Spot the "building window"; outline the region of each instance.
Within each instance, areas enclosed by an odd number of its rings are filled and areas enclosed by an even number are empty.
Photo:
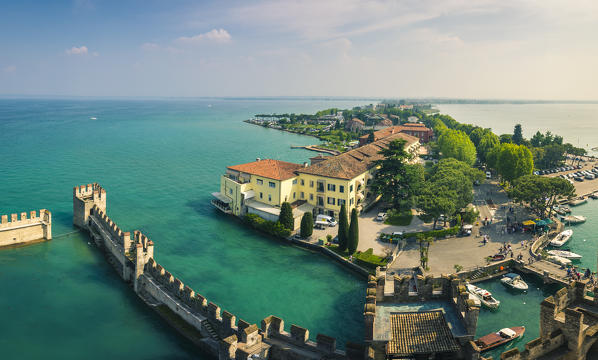
[[[350,206],[353,205],[354,201],[354,200],[352,197],[350,200]]]
[[[328,191],[330,191],[334,192],[336,189],[336,185],[332,184],[327,184]]]
[[[337,204],[340,206],[346,204],[346,201],[344,199],[340,199],[339,197]]]
[[[313,194],[309,194],[309,199],[313,201],[314,197],[313,198]]]
[[[233,192],[232,188],[230,189],[229,190],[229,194],[231,194],[231,196]]]
[[[272,200],[271,195],[268,195],[268,201],[271,202]]]
[[[302,192],[300,193],[301,199],[304,199],[304,192]]]
[[[293,199],[297,198],[296,197],[296,193],[294,191],[293,193]]]
[[[318,196],[318,206],[324,206],[324,198],[320,196]]]
[[[297,179],[293,179],[292,183],[293,185],[297,184]]]
[[[259,194],[261,200],[263,197],[263,193],[261,192]]]
[[[258,185],[263,185],[263,180],[261,179],[257,179],[256,181]]]
[[[330,205],[335,205],[335,198],[331,197],[328,197],[327,199],[327,203]]]
[[[271,188],[275,188],[276,186],[277,185],[273,182],[269,182],[269,187]]]
[[[344,186],[343,185],[339,185],[339,191],[340,193],[344,193]]]
[[[318,192],[322,192],[326,191],[324,189],[324,183],[322,182],[318,182],[317,185],[317,190]]]
[[[353,192],[353,185],[350,185],[350,193]]]
[[[301,185],[304,186],[305,184],[304,180],[302,178],[301,180]]]
[[[312,187],[313,189],[314,185],[314,181],[310,181],[310,187]]]

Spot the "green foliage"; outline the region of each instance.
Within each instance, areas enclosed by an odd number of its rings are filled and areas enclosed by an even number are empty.
[[[501,144],[508,143],[512,143],[512,135],[510,134],[503,134],[499,136],[499,139]]]
[[[266,220],[262,218],[255,214],[247,214],[244,219],[252,228],[256,229],[271,235],[283,238],[287,238],[291,233],[291,231],[283,226],[280,222],[274,222]]]
[[[470,165],[474,164],[476,160],[476,149],[473,143],[464,131],[457,130],[447,130],[442,133],[438,139],[438,145],[443,157],[451,157],[464,162]]]
[[[349,228],[349,233],[347,247],[349,254],[353,254],[356,250],[358,246],[359,238],[358,217],[356,209],[353,209],[351,213],[351,220]]]
[[[463,270],[463,266],[458,264],[455,264],[454,267],[456,273],[457,273]]]
[[[290,230],[294,230],[294,218],[292,213],[292,209],[289,202],[283,202],[281,206],[281,208],[278,221],[286,228]]]
[[[533,173],[532,172],[534,167],[533,157],[531,151],[525,145],[506,144],[502,144],[490,151],[488,162],[502,177],[505,181],[512,182],[519,177]]]
[[[486,162],[487,155],[492,149],[500,144],[500,140],[493,132],[488,132],[484,134],[476,148],[477,150],[478,157],[482,162]]]
[[[384,223],[389,225],[402,226],[407,226],[411,223],[413,216],[410,209],[398,210],[392,209],[387,212],[387,217]]]
[[[305,212],[303,215],[301,222],[300,232],[300,236],[303,238],[307,238],[311,236],[313,232],[313,216],[311,212]]]
[[[527,204],[531,211],[542,217],[548,216],[552,213],[552,208],[556,203],[559,198],[572,198],[575,194],[575,187],[565,179],[558,177],[545,177],[533,175],[527,175],[521,177],[514,182],[514,186],[509,190],[509,194],[514,201]]]
[[[346,207],[346,205],[342,203],[339,214],[338,232],[339,250],[344,251],[347,249],[349,233],[349,228]]]
[[[461,216],[463,223],[469,224],[473,224],[476,220],[479,215],[479,212],[474,209],[476,208],[471,207],[464,211]]]
[[[514,128],[514,132],[512,138],[512,142],[515,144],[520,145],[522,144],[524,139],[522,133],[522,128],[521,124],[516,124]]]

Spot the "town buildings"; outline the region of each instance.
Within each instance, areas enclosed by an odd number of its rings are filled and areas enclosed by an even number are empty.
[[[433,130],[428,128],[424,124],[418,123],[406,123],[406,124],[394,126],[379,130],[374,132],[374,141],[382,139],[392,135],[396,133],[403,133],[412,136],[417,137],[421,143],[427,143],[432,139],[433,135]],[[369,134],[359,137],[359,143],[361,147],[369,142]]]
[[[222,175],[220,191],[213,194],[212,204],[224,212],[238,216],[243,216],[249,213],[256,214],[267,220],[277,221],[283,201],[291,203],[295,220],[295,228],[299,227],[301,217],[307,210],[315,214],[324,214],[337,218],[342,204],[345,204],[349,213],[354,209],[361,212],[378,198],[367,188],[373,178],[376,167],[376,162],[384,157],[378,153],[394,140],[401,139],[406,141],[407,152],[415,153],[421,144],[418,138],[404,133],[396,133],[377,141],[335,156],[320,156],[311,158],[311,163],[297,164],[271,159],[259,159],[249,163],[227,167],[226,172]]]

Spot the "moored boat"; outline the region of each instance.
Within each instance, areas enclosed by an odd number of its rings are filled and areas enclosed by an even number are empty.
[[[586,219],[584,216],[578,215],[571,215],[563,217],[563,221],[566,223],[571,224],[578,224],[583,223],[587,220]]]
[[[593,199],[598,199],[598,193],[593,193],[588,196]]]
[[[494,348],[507,343],[516,339],[520,337],[524,334],[525,330],[525,326],[517,326],[519,327],[504,328],[497,332],[492,333],[481,337],[479,339],[475,340],[475,344],[480,348],[481,352],[487,351]]]
[[[569,205],[573,206],[577,206],[582,204],[587,203],[587,199],[583,198],[579,199],[571,200],[569,203]]]
[[[550,241],[550,245],[552,246],[559,247],[565,244],[571,237],[573,233],[573,230],[569,229],[558,234],[554,239]]]
[[[548,253],[550,255],[573,260],[577,260],[582,258],[582,255],[566,250],[549,250]]]
[[[501,302],[494,298],[490,292],[484,289],[478,287],[472,284],[467,284],[466,286],[469,293],[478,299],[481,304],[488,308],[493,309],[497,309]]]
[[[571,260],[569,259],[557,256],[552,255],[547,257],[547,260],[556,264],[566,266],[571,264]]]
[[[502,283],[507,286],[517,290],[522,290],[524,291],[528,289],[528,285],[526,282],[521,279],[520,275],[519,275],[515,273],[508,273],[504,275],[504,276],[501,280]]]

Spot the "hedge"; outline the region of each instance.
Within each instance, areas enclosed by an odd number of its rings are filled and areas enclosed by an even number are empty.
[[[421,232],[415,232],[405,233],[401,236],[382,233],[379,238],[380,241],[390,243],[397,243],[401,238],[406,239],[415,238],[420,234],[425,237],[432,237],[437,239],[442,238],[446,236],[457,235],[460,230],[460,226],[457,226],[446,229],[440,230],[432,230]]]
[[[266,220],[255,214],[246,214],[244,220],[253,228],[259,230],[271,235],[283,238],[289,237],[292,231],[286,228],[279,222],[275,222]]]

